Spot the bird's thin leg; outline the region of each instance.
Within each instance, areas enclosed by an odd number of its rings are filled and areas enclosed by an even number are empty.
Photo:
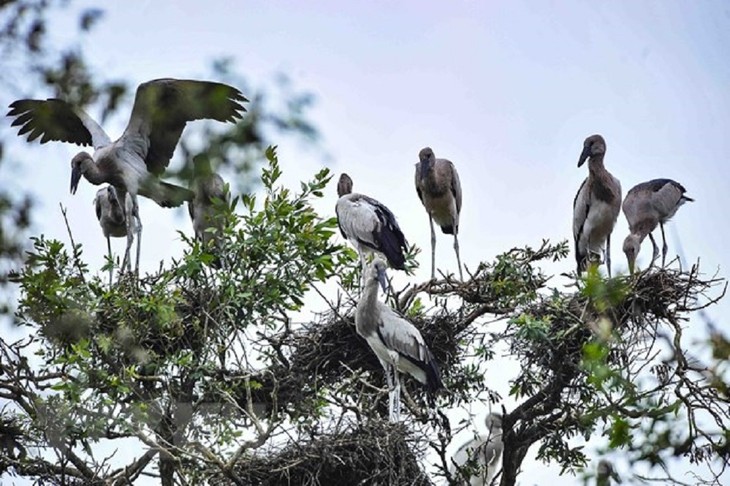
[[[127,267],[131,267],[131,263],[130,250],[133,243],[133,228],[131,224],[131,220],[128,216],[126,219],[126,225],[127,233],[125,253],[123,259],[120,269],[120,273],[124,273]]]
[[[108,249],[108,256],[109,260],[108,264],[110,265],[109,274],[109,284],[111,288],[113,281],[113,262],[112,258],[113,258],[111,249],[110,238],[109,236],[106,236],[107,243]]]
[[[653,253],[651,262],[649,266],[653,266],[659,255],[659,248],[652,234],[653,233],[649,233],[649,237],[652,243],[653,247]]]
[[[461,265],[459,249],[458,236],[457,234],[458,232],[455,228],[454,233],[454,248],[456,256],[459,271],[460,279],[462,282],[464,280],[463,277],[462,265]]]
[[[611,279],[611,269],[610,248],[610,232],[607,237],[606,244],[606,266],[609,279],[610,277]]]
[[[662,267],[666,266],[665,265],[666,255],[668,250],[668,246],[667,245],[664,231],[663,224],[664,223],[660,222],[660,226],[662,237],[663,242],[662,251]]]
[[[436,238],[432,216],[429,213],[429,218],[431,234],[431,243],[432,255],[431,261],[432,265],[432,269],[431,280],[435,279],[435,250]]]
[[[138,275],[139,271],[140,261],[141,246],[141,242],[142,226],[141,221],[138,214],[136,214],[137,228],[136,227],[137,233],[137,239],[136,260],[136,264],[135,271]]]
[[[399,423],[400,417],[400,410],[401,406],[400,397],[400,383],[397,364],[398,362],[398,358],[396,355],[394,364],[390,366],[392,366],[394,389],[393,396],[394,394],[394,421]]]
[[[394,391],[395,387],[394,385],[393,376],[391,372],[393,366],[389,363],[382,362],[384,365],[384,369],[388,388],[389,404],[389,421],[394,422],[395,399],[394,395]]]

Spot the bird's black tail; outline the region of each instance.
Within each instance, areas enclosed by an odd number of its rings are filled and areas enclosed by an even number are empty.
[[[440,226],[443,233],[446,234],[451,234],[451,235],[455,234],[455,229],[453,225],[442,225],[444,226]]]
[[[395,269],[400,270],[405,270],[405,255],[406,243],[404,235],[399,228],[394,228],[386,226],[381,231],[379,237],[374,240],[380,241],[380,246],[377,250],[383,253],[387,259],[390,266]]]

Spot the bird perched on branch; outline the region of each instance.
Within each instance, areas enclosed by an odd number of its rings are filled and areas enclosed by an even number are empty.
[[[456,479],[457,467],[462,467],[470,462],[478,467],[471,469],[474,473],[466,478],[463,474],[459,474],[460,478],[468,479],[471,486],[486,486],[490,485],[496,473],[504,446],[502,439],[502,415],[498,413],[491,413],[486,416],[485,422],[487,429],[486,433],[480,434],[460,447],[454,455],[449,470],[451,475]]]
[[[221,208],[218,204],[230,205],[230,193],[227,185],[221,176],[213,171],[210,162],[207,158],[201,156],[194,158],[193,171],[193,181],[192,188],[194,195],[193,200],[188,202],[188,208],[196,238],[204,245],[210,245],[219,241],[222,236],[222,232],[225,225],[225,219],[220,213]]]
[[[418,329],[388,306],[377,299],[378,285],[387,291],[386,272],[386,263],[381,259],[376,257],[368,267],[365,275],[363,292],[356,308],[355,316],[356,330],[367,342],[384,368],[389,389],[389,417],[392,422],[400,421],[400,383],[398,372],[408,373],[426,387],[431,398],[438,389],[442,387],[439,369],[435,360]]]
[[[628,193],[623,203],[623,211],[629,224],[630,233],[626,238],[623,245],[623,250],[627,258],[630,272],[633,273],[637,256],[642,242],[648,234],[653,246],[653,254],[650,266],[654,264],[659,254],[659,248],[652,234],[658,224],[661,230],[663,244],[662,249],[662,266],[664,266],[668,250],[663,225],[673,217],[678,209],[686,202],[691,202],[695,200],[685,195],[686,190],[681,184],[670,179],[655,179],[634,186]]]
[[[454,238],[454,246],[460,278],[463,281],[462,265],[460,259],[458,237],[460,212],[462,205],[462,192],[458,173],[453,163],[449,160],[436,158],[432,149],[426,146],[419,153],[419,161],[416,165],[415,178],[416,191],[429,216],[431,234],[432,264],[431,278],[435,279],[435,251],[436,239],[434,227],[434,219],[444,234],[452,234]]]
[[[112,255],[110,237],[127,237],[127,243],[124,257],[122,261],[121,272],[131,263],[130,250],[134,240],[134,234],[137,228],[133,227],[133,231],[128,231],[126,214],[134,209],[130,195],[127,193],[124,201],[120,201],[116,189],[111,184],[106,187],[98,190],[93,202],[95,208],[95,212],[103,233],[107,241],[109,260],[112,260]],[[110,267],[109,276],[110,286],[112,283],[112,279],[113,269]],[[140,249],[138,237],[137,254],[139,254]]]
[[[364,273],[366,266],[365,253],[377,252],[385,257],[392,268],[405,271],[405,254],[407,247],[407,243],[394,215],[387,207],[378,201],[368,196],[352,192],[353,182],[347,173],[343,173],[340,177],[337,188],[339,198],[336,204],[336,212],[339,228],[344,238],[351,242],[360,255],[361,265]]]
[[[620,477],[614,468],[612,463],[605,459],[601,459],[598,464],[596,471],[596,486],[610,486],[615,481],[620,484],[622,481]]]
[[[606,248],[605,253],[605,260],[608,276],[611,277],[610,242],[610,237],[618,217],[621,206],[621,186],[619,180],[609,173],[604,166],[604,158],[606,150],[606,143],[601,135],[593,135],[585,139],[583,150],[577,163],[580,168],[588,159],[589,167],[589,174],[580,187],[575,197],[573,207],[573,231],[578,272],[584,271],[589,261],[595,260],[600,262],[604,244]]]
[[[127,192],[131,197],[134,209],[126,214],[128,234],[134,229],[132,219],[136,218],[138,239],[141,235],[137,196],[141,195],[153,200],[162,207],[175,207],[194,198],[190,190],[161,181],[160,177],[168,165],[187,122],[202,119],[211,119],[223,122],[235,122],[246,109],[240,104],[248,100],[235,88],[221,83],[193,80],[157,79],[139,85],[128,125],[120,138],[113,142],[100,126],[81,109],[59,99],[36,100],[24,99],[11,103],[8,116],[14,117],[13,126],[20,126],[19,135],[28,134],[28,142],[40,138],[40,142],[61,141],[94,148],[93,156],[86,152],[81,152],[72,158],[71,192],[75,193],[82,176],[95,185],[108,183],[114,186],[120,200],[125,200]]]

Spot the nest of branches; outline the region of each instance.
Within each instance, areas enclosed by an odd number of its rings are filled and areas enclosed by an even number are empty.
[[[339,432],[320,436],[307,442],[293,443],[276,452],[270,451],[264,455],[253,455],[239,460],[233,473],[240,484],[305,486],[310,485],[401,485],[424,486],[433,484],[419,466],[417,454],[412,449],[413,441],[405,425],[376,420],[370,420],[364,423],[345,426]],[[220,477],[211,484],[230,484],[230,477]]]

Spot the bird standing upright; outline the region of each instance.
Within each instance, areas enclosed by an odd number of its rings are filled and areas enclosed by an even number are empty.
[[[463,280],[462,266],[460,259],[458,238],[459,222],[462,200],[462,192],[458,173],[453,163],[448,160],[435,158],[432,148],[426,147],[419,152],[419,161],[416,165],[415,178],[416,190],[421,201],[428,213],[431,232],[432,266],[431,278],[435,279],[435,249],[436,239],[434,227],[434,219],[444,234],[454,234],[454,249],[456,256],[460,279]]]
[[[599,262],[605,242],[606,250],[606,256],[605,260],[609,278],[611,277],[610,238],[621,208],[621,186],[619,180],[609,173],[605,168],[603,162],[606,150],[606,143],[601,135],[593,135],[585,139],[583,149],[578,162],[578,167],[582,166],[588,158],[589,164],[589,174],[580,187],[575,197],[573,207],[573,232],[578,273],[584,270],[592,256],[596,256]]]
[[[219,213],[215,202],[219,201],[230,204],[230,193],[227,185],[221,176],[213,171],[210,162],[207,158],[201,156],[195,158],[193,166],[193,181],[192,188],[194,195],[193,200],[188,202],[188,208],[196,238],[204,245],[208,245],[213,241],[219,241],[225,222]]]
[[[98,190],[93,201],[97,218],[107,241],[109,261],[112,261],[112,255],[110,237],[127,237],[127,243],[124,257],[122,261],[121,270],[122,272],[127,265],[131,265],[130,258],[130,251],[134,238],[134,231],[128,231],[126,215],[128,211],[132,211],[132,204],[131,197],[127,193],[123,204],[120,200],[113,185],[109,185],[106,187]],[[109,273],[110,285],[112,284],[113,268],[110,268]],[[138,237],[137,254],[139,254],[140,249]]]
[[[502,415],[498,413],[489,413],[485,420],[487,434],[480,434],[460,447],[452,458],[449,470],[452,476],[456,477],[456,468],[463,466],[471,460],[479,467],[470,477],[466,478],[460,473],[459,478],[468,479],[470,486],[489,486],[494,478],[504,447],[502,436]]]
[[[158,178],[164,173],[187,122],[202,119],[212,119],[223,122],[235,122],[246,109],[239,103],[247,101],[239,90],[221,83],[192,80],[158,79],[138,85],[128,125],[120,138],[113,142],[100,126],[82,110],[60,99],[34,100],[26,99],[13,102],[7,116],[16,117],[12,126],[20,126],[19,135],[27,134],[29,142],[41,137],[40,142],[59,141],[94,147],[94,156],[82,151],[72,158],[71,192],[75,193],[82,176],[95,185],[106,183],[113,185],[120,200],[125,200],[127,192],[132,197],[133,210],[126,213],[127,233],[134,230],[132,218],[136,218],[138,239],[141,235],[141,223],[139,219],[137,194],[149,198],[162,207],[175,207],[193,198],[193,193],[187,189],[163,182]]]
[[[433,356],[420,333],[413,324],[399,315],[391,308],[377,299],[379,283],[385,292],[387,287],[386,278],[386,266],[384,261],[376,257],[368,268],[365,276],[363,292],[356,308],[355,317],[356,330],[367,342],[378,358],[385,372],[389,390],[389,417],[392,422],[398,422],[400,414],[400,387],[399,372],[407,373],[424,385],[431,396],[442,386],[439,369]]]
[[[340,177],[337,188],[339,198],[336,204],[336,212],[339,228],[344,238],[351,242],[359,254],[364,277],[366,265],[364,254],[370,252],[379,252],[385,257],[392,268],[405,271],[405,252],[407,248],[407,243],[394,215],[385,205],[370,197],[352,192],[353,180],[344,172]]]
[[[678,182],[668,179],[655,179],[635,186],[628,192],[622,206],[624,214],[629,224],[630,233],[626,238],[623,245],[623,250],[627,257],[630,273],[634,272],[635,263],[643,240],[648,235],[653,245],[653,254],[650,266],[657,260],[659,251],[658,246],[652,234],[658,224],[661,229],[663,243],[662,250],[662,266],[665,266],[666,254],[668,249],[663,226],[685,202],[695,200],[685,195],[686,189]]]

